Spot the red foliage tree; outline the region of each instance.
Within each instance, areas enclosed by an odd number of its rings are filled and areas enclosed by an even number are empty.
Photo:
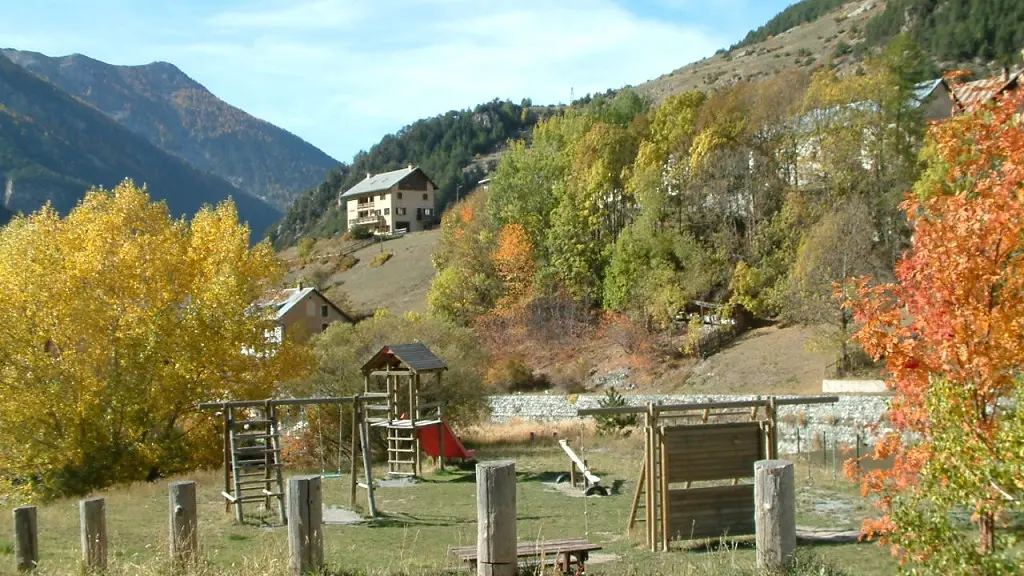
[[[891,422],[898,431],[884,437],[875,445],[874,458],[894,460],[892,469],[872,471],[862,476],[863,491],[877,495],[882,517],[865,521],[865,533],[880,536],[903,561],[915,561],[926,571],[938,573],[1016,573],[1021,564],[1001,541],[1000,525],[1006,513],[1020,508],[1024,485],[1024,420],[1008,400],[1022,400],[1021,367],[1024,351],[1024,130],[1017,112],[1020,99],[1009,99],[933,126],[929,132],[928,169],[903,206],[913,229],[913,245],[896,267],[896,282],[872,286],[866,278],[855,282],[856,297],[847,303],[862,326],[855,337],[874,358],[885,357],[889,386],[896,392],[891,404]],[[969,511],[977,533],[955,523],[956,511]]]

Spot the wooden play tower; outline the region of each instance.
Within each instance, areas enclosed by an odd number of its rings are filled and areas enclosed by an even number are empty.
[[[422,471],[420,440],[416,430],[429,427],[440,427],[443,422],[443,403],[441,397],[441,378],[448,366],[421,343],[383,346],[362,368],[365,378],[365,389],[360,398],[365,419],[370,426],[386,428],[388,476],[420,476]],[[443,442],[444,434],[439,434],[441,444],[439,453],[444,454]],[[444,458],[439,458],[439,462],[443,469]]]

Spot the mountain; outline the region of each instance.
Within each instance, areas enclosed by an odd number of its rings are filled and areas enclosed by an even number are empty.
[[[1004,65],[1019,61],[1024,44],[1024,2],[1015,0],[889,0],[884,10],[869,22],[866,29],[867,39],[870,43],[884,43],[900,32],[908,32],[928,54],[942,62],[983,64],[991,62]]]
[[[266,228],[281,215],[278,211],[263,201],[240,191],[223,179],[199,170],[182,159],[167,153],[125,128],[102,113],[0,55],[0,180],[4,187],[2,206],[12,212],[33,212],[49,201],[61,212],[68,212],[93,184],[111,188],[126,177],[148,185],[151,197],[165,201],[174,215],[192,214],[205,204],[214,204],[230,196],[234,198],[241,218],[250,224],[255,238],[261,237]]]
[[[881,49],[898,34],[905,33],[920,46],[928,61],[922,63],[925,73],[935,77],[943,70],[968,69],[985,76],[1004,65],[1019,64],[1024,43],[1024,2],[1016,0],[804,0],[791,5],[728,49],[640,85],[638,89],[659,100],[671,94],[691,89],[712,90],[742,82],[766,79],[784,70],[797,68],[809,71],[826,66],[839,68],[841,72],[854,69],[864,57]]]
[[[378,173],[403,167],[410,163],[420,166],[438,186],[437,207],[442,208],[451,203],[459,192],[466,193],[491,169],[496,161],[495,153],[501,150],[508,140],[526,137],[539,119],[558,112],[558,107],[533,107],[528,100],[518,104],[496,100],[469,110],[454,110],[431,118],[423,119],[403,128],[395,134],[387,135],[367,152],[359,152],[352,162],[333,170],[323,182],[298,197],[288,209],[282,221],[270,235],[278,247],[290,246],[303,236],[328,237],[345,230],[347,214],[344,208],[336,206],[337,194],[365,178],[367,173]]]
[[[226,180],[242,190],[283,208],[301,192],[319,183],[339,163],[317,148],[292,134],[224,102],[172,64],[160,62],[139,66],[114,66],[78,54],[61,57],[50,57],[37,53],[6,49],[2,52],[14,62],[100,110],[129,130],[143,137],[156,146]]]

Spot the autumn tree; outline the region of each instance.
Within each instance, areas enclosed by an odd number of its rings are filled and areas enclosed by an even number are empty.
[[[519,305],[529,294],[536,271],[536,264],[534,260],[534,246],[523,226],[516,223],[505,225],[500,231],[497,240],[497,247],[493,255],[494,266],[497,274],[503,284],[504,294],[498,304],[498,308],[509,308]]]
[[[876,233],[870,209],[861,198],[851,198],[823,217],[807,234],[800,245],[791,276],[790,301],[786,314],[791,319],[808,324],[830,326],[825,340],[834,342],[838,353],[838,370],[841,375],[851,367],[848,342],[851,334],[852,322],[849,312],[834,295],[834,285],[844,284],[853,278],[877,273],[879,269],[874,252],[874,240]]]
[[[453,206],[442,218],[440,245],[432,255],[433,263],[438,272],[428,294],[428,308],[434,314],[451,321],[464,324],[491,309],[498,297],[501,282],[496,276],[491,255],[494,248],[494,234],[492,230],[490,214],[487,209],[488,197],[486,191],[477,191]]]
[[[200,401],[235,397],[260,398],[272,395],[277,383],[300,374],[306,364],[301,348],[288,342],[278,347],[265,337],[273,322],[251,305],[281,278],[282,272],[268,242],[250,246],[250,231],[240,224],[232,201],[199,211],[191,221],[173,219],[164,203],[152,203],[145,190],[126,180],[111,191],[93,190],[63,219],[49,206],[28,217],[18,217],[0,231],[0,289],[5,295],[0,316],[0,418],[0,496],[18,486],[30,497],[79,494],[120,481],[145,480],[216,462],[219,444],[215,426],[195,410]]]
[[[1017,114],[1018,99],[949,120],[930,129],[927,171],[903,205],[913,231],[912,246],[896,267],[896,282],[872,286],[867,280],[858,281],[858,297],[849,304],[862,326],[855,338],[875,357],[885,357],[889,383],[896,393],[891,402],[891,421],[898,431],[883,438],[875,447],[874,457],[894,459],[893,469],[872,471],[863,476],[863,490],[876,495],[883,516],[865,523],[866,532],[879,534],[902,558],[928,574],[1018,574],[1022,558],[1005,526],[1011,514],[1020,513],[1024,496],[1024,419],[1018,410],[1024,400],[1021,360],[1024,343],[1024,210],[1024,129]],[[968,513],[978,529],[969,530],[957,523],[957,513]]]

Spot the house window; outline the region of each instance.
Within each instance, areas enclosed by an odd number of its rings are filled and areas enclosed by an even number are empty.
[[[406,208],[404,207],[396,207],[396,215],[405,215],[406,213]]]
[[[380,194],[378,199],[382,201],[385,200],[385,194]]]
[[[397,192],[397,197],[399,200],[403,199],[403,193],[401,192]]]
[[[384,208],[383,213],[385,215],[389,215],[390,213],[390,209],[388,208]]]
[[[416,217],[417,220],[422,220],[423,218],[423,209],[421,208],[417,208]]]
[[[428,194],[426,193],[425,192],[422,196],[423,200],[428,200]]]
[[[328,307],[327,305],[322,305],[321,308],[321,316],[326,318],[329,314]]]
[[[322,333],[324,331],[328,328],[328,323],[322,323],[321,328]]]

